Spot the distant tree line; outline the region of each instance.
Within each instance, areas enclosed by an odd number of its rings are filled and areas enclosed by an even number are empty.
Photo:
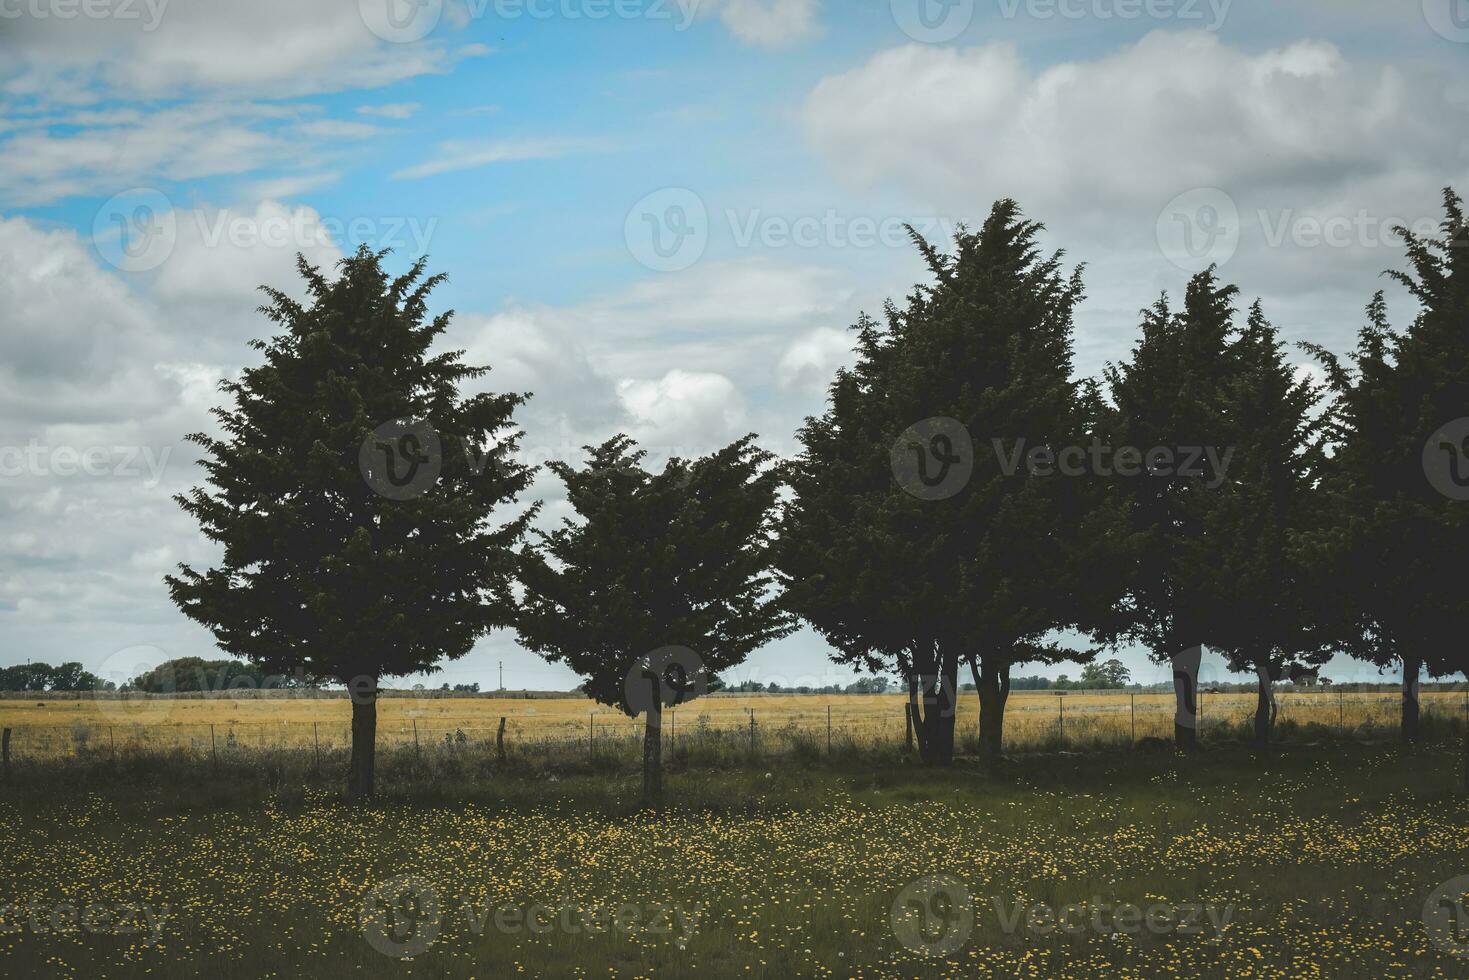
[[[55,666],[40,661],[0,668],[0,691],[18,692],[31,691],[39,692],[48,691],[74,692],[81,691],[110,690],[116,685],[104,682],[94,674],[84,669],[80,662],[68,662]]]
[[[520,461],[514,413],[529,395],[486,391],[486,368],[438,347],[451,315],[428,316],[427,296],[443,276],[425,276],[423,260],[394,277],[367,247],[342,260],[334,279],[300,258],[305,300],[271,288],[265,313],[281,333],[255,345],[263,361],[221,385],[232,406],[216,410],[223,436],[200,435],[207,484],[177,498],[224,555],[213,568],[182,567],[167,579],[174,600],[234,658],[345,684],[354,701],[350,792],[372,794],[376,703],[381,678],[431,672],[498,627],[515,630],[523,646],[578,673],[590,697],[645,721],[644,797],[659,805],[662,710],[703,695],[753,651],[807,623],[829,643],[834,662],[866,674],[901,677],[921,759],[935,766],[952,761],[961,670],[977,692],[981,751],[992,766],[1001,763],[1004,714],[1018,664],[1082,664],[1078,687],[1123,687],[1127,672],[1101,652],[1136,642],[1175,676],[1177,743],[1194,744],[1200,653],[1207,646],[1256,683],[1256,742],[1270,742],[1276,681],[1306,682],[1337,651],[1402,674],[1402,738],[1418,738],[1418,680],[1464,673],[1462,560],[1469,543],[1469,235],[1458,196],[1445,190],[1442,236],[1426,240],[1400,228],[1409,268],[1392,273],[1418,307],[1405,329],[1391,327],[1381,291],[1370,301],[1355,351],[1346,358],[1310,345],[1324,383],[1299,368],[1259,301],[1239,310],[1239,290],[1211,267],[1143,309],[1131,355],[1090,379],[1073,372],[1074,318],[1083,278],[1037,244],[1041,226],[1001,200],[979,228],[960,230],[948,251],[913,234],[929,280],[854,325],[855,364],[836,372],[824,412],[801,426],[796,456],[778,460],[747,436],[706,456],[645,468],[645,453],[625,434],[588,448],[585,463],[548,463],[565,488],[569,515],[549,531],[532,530],[539,505],[518,506],[535,473]]]

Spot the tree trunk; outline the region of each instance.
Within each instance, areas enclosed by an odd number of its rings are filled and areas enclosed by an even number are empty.
[[[1258,678],[1258,689],[1257,704],[1254,721],[1254,743],[1257,748],[1265,749],[1269,745],[1274,718],[1274,702],[1272,692],[1268,658],[1256,658],[1256,667]]]
[[[1415,744],[1419,738],[1419,703],[1418,692],[1421,663],[1418,659],[1406,657],[1403,660],[1403,680],[1401,734],[1402,741],[1407,744]]]
[[[988,770],[993,773],[999,770],[1002,758],[1004,713],[1010,689],[1009,665],[998,667],[988,662],[981,670],[976,670],[971,662],[980,703],[980,734],[981,748]]]
[[[1197,746],[1197,683],[1202,653],[1202,647],[1193,647],[1171,657],[1173,671],[1176,701],[1175,720],[1175,743],[1180,749],[1190,750]]]
[[[945,657],[940,665],[940,673],[923,677],[919,685],[922,693],[922,715],[916,726],[919,734],[920,757],[925,764],[943,766],[952,764],[955,744],[955,699],[957,684],[957,657]]]
[[[923,722],[923,715],[920,710],[920,681],[917,674],[909,674],[909,723],[916,738],[919,757],[926,763],[929,759],[928,734]]]
[[[369,689],[354,691],[351,696],[352,704],[351,734],[352,742],[348,778],[348,795],[353,798],[369,798],[375,794],[375,741],[377,686],[375,680]]]
[[[655,697],[646,713],[643,760],[643,800],[645,807],[658,812],[662,810],[661,728],[661,700]]]

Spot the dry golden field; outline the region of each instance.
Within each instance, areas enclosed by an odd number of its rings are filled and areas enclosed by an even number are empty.
[[[12,728],[12,752],[18,757],[36,758],[126,748],[210,750],[259,747],[340,748],[348,743],[350,707],[345,697],[251,693],[247,696],[74,699],[12,695],[0,700],[0,727]],[[579,697],[506,696],[384,697],[379,704],[379,743],[476,743],[493,740],[503,716],[508,747],[551,741],[596,745],[640,736],[641,723]],[[753,717],[759,745],[774,747],[798,735],[821,744],[827,737],[864,742],[897,742],[906,737],[902,695],[720,695],[700,699],[668,713],[665,730],[672,740],[715,731],[748,738]],[[1006,743],[1018,748],[1172,735],[1173,695],[1166,693],[1024,691],[1013,693],[1006,710]],[[1395,692],[1323,692],[1278,694],[1278,723],[1318,724],[1349,733],[1391,732],[1397,724],[1400,696]],[[1245,725],[1255,709],[1253,693],[1203,694],[1201,716],[1205,731]],[[1421,698],[1425,715],[1463,717],[1469,704],[1463,691],[1424,691]],[[961,698],[956,722],[961,735],[976,730],[977,696],[967,691]]]

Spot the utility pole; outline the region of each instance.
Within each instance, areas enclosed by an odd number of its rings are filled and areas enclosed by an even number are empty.
[[[499,663],[499,689],[502,693],[504,691],[503,674],[503,659]]]

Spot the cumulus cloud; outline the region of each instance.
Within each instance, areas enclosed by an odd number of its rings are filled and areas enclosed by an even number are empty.
[[[429,40],[416,44],[386,44],[368,29],[356,2],[301,3],[296,0],[255,0],[247,5],[228,0],[192,0],[188,3],[144,0],[131,4],[112,3],[118,15],[105,17],[34,16],[32,5],[17,5],[20,17],[9,17],[0,39],[0,91],[12,97],[51,102],[87,103],[109,98],[177,97],[181,92],[227,93],[232,97],[279,97],[384,85],[420,74],[445,71],[465,51],[453,52],[441,41]]]
[[[1209,32],[1155,32],[1107,57],[1034,69],[1008,43],[969,48],[910,45],[881,52],[857,69],[821,80],[805,101],[801,114],[807,137],[835,171],[856,184],[894,181],[925,195],[971,204],[976,193],[1085,209],[1156,200],[1190,187],[1225,186],[1242,194],[1259,187],[1330,188],[1364,177],[1420,167],[1422,161],[1461,160],[1464,110],[1450,105],[1442,78],[1416,77],[1401,69],[1350,61],[1330,43],[1307,41],[1257,53],[1231,47]]]
[[[721,21],[734,36],[748,44],[773,48],[789,46],[812,38],[820,34],[821,28],[817,18],[820,7],[820,0],[723,0],[712,5],[709,9],[716,10]]]
[[[838,368],[853,361],[854,335],[849,331],[832,328],[820,328],[799,337],[788,346],[778,362],[776,370],[778,381],[782,388],[825,391]]]

